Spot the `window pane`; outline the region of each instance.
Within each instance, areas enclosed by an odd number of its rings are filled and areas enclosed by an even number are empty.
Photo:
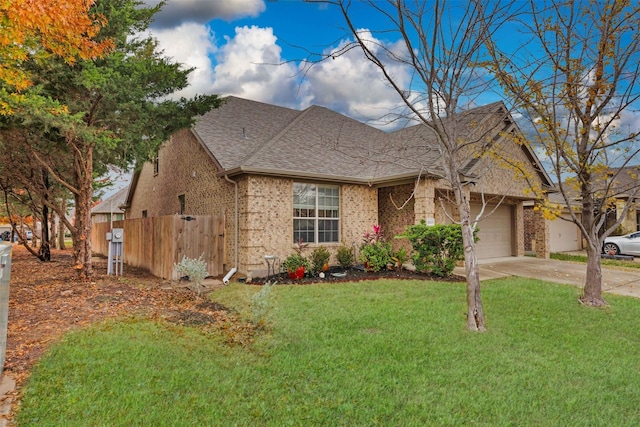
[[[306,243],[315,243],[315,220],[299,219],[294,219],[294,230],[293,243],[298,243],[299,239],[301,239]]]
[[[318,240],[320,243],[329,242],[339,242],[339,221],[335,220],[318,220]]]
[[[320,209],[318,212],[318,218],[339,218],[338,210],[337,209],[333,210],[329,209]]]
[[[339,209],[339,187],[318,187],[318,209]]]
[[[308,209],[315,210],[316,189],[315,185],[307,184],[294,183],[293,191],[294,195],[293,203],[295,208],[304,209]]]

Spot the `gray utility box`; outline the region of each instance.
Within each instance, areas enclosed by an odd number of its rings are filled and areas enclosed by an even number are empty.
[[[107,274],[109,275],[113,274],[118,275],[122,275],[123,271],[123,228],[115,228],[106,234],[106,240],[109,241],[108,260],[108,269]]]
[[[11,270],[11,255],[12,245],[9,243],[0,243],[0,378],[3,372],[6,354],[6,345],[8,321],[9,299],[9,293]]]

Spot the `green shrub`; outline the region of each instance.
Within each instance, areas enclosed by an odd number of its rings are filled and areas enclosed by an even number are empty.
[[[423,220],[418,224],[407,226],[404,233],[398,236],[398,238],[408,238],[414,251],[412,258],[416,269],[420,271],[433,274],[440,277],[450,276],[457,262],[464,259],[464,250],[462,238],[461,226],[456,224],[427,226]],[[477,228],[475,232],[477,242]]]
[[[348,247],[343,244],[338,250],[336,256],[339,265],[344,268],[350,268],[354,263],[354,252],[353,247]]]
[[[391,256],[392,252],[392,248],[390,243],[386,242],[375,242],[377,243],[363,244],[360,250],[360,260],[366,264],[367,270],[376,272],[387,268],[387,265],[394,263]]]
[[[330,253],[327,249],[321,246],[312,251],[310,260],[312,265],[312,273],[316,274],[324,269],[325,264],[328,264],[330,257]]]
[[[282,269],[286,272],[294,272],[300,267],[304,266],[306,271],[310,270],[310,263],[308,259],[302,255],[296,253],[291,255],[284,259],[284,260],[281,264]]]
[[[383,239],[380,225],[373,225],[373,233],[367,231],[364,235],[364,242],[361,246],[359,255],[360,261],[364,263],[367,270],[370,271],[376,272],[387,268],[387,265],[393,264],[392,255],[392,247],[390,243],[384,241]]]
[[[294,249],[295,253],[290,255],[284,259],[281,265],[281,269],[285,272],[295,272],[298,268],[303,267],[305,268],[305,274],[310,271],[311,264],[309,260],[304,255],[304,251],[308,248],[308,243],[304,243],[302,239],[299,239]]]
[[[404,263],[409,259],[409,257],[407,253],[405,248],[400,248],[399,250],[393,253],[391,258],[394,263],[395,268],[400,272],[403,268]]]

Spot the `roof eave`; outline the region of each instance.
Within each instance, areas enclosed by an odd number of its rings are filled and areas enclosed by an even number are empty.
[[[248,174],[286,178],[347,184],[364,185],[382,187],[411,182],[419,176],[421,172],[417,171],[382,177],[358,177],[340,176],[325,174],[312,173],[300,171],[265,169],[267,168],[244,167],[241,166],[218,173],[219,178],[226,176],[230,178]],[[439,175],[422,173],[422,176],[440,178]]]

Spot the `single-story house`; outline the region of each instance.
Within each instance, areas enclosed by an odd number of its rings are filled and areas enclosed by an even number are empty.
[[[110,222],[125,219],[125,210],[121,208],[126,202],[128,191],[128,187],[125,187],[104,200],[100,202],[91,209],[91,217],[93,223]]]
[[[291,254],[299,238],[309,243],[309,251],[321,244],[334,254],[342,244],[358,247],[365,232],[371,231],[374,224],[380,224],[385,237],[391,240],[408,225],[424,220],[428,223],[446,223],[456,216],[450,190],[442,175],[442,157],[433,133],[424,125],[411,126],[394,132],[385,132],[322,107],[312,106],[301,111],[230,96],[223,105],[199,117],[192,128],[178,131],[161,147],[154,161],[146,164],[133,175],[125,205],[127,219],[174,214],[191,215],[225,215],[225,270],[235,267],[241,273],[254,276],[266,274],[265,254],[283,258]],[[531,199],[528,190],[533,183],[546,189],[552,183],[528,144],[517,144],[509,134],[522,134],[502,103],[495,103],[461,113],[457,130],[459,138],[470,143],[463,175],[474,214],[479,212],[484,202],[491,215],[479,224],[478,256],[483,257],[519,256],[524,254],[523,204]],[[514,163],[524,165],[526,173],[517,172],[492,156],[479,158],[472,152],[478,144],[490,144],[503,154],[508,153]],[[539,248],[545,249],[548,230],[541,220],[536,234]]]

